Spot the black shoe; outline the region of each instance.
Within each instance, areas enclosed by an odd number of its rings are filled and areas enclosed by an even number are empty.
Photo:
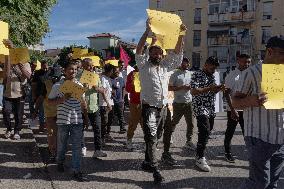
[[[153,168],[155,167],[151,166],[149,162],[143,161],[141,165],[141,169],[146,172],[150,172],[153,173],[155,169]]]
[[[170,153],[163,153],[161,159],[164,164],[172,166],[177,164],[177,161],[172,157]]]
[[[56,155],[52,155],[52,153],[49,157],[49,158],[48,162],[51,163],[55,163],[56,161]]]
[[[61,164],[57,164],[57,171],[60,172],[64,172],[64,165],[60,163]]]
[[[153,174],[154,182],[155,184],[159,184],[164,181],[164,177],[162,176],[161,175],[159,171],[157,170],[155,170]]]
[[[75,180],[79,182],[88,182],[89,181],[86,176],[83,175],[82,172],[76,172],[78,173],[74,172],[74,176],[73,174]]]
[[[235,159],[232,155],[231,153],[225,153],[225,157],[227,162],[231,163],[235,163]]]

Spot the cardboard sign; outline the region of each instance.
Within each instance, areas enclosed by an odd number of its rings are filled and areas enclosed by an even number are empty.
[[[100,57],[96,56],[85,56],[81,57],[81,61],[82,60],[86,58],[90,58],[92,60],[93,66],[101,67],[99,66],[101,66],[100,63]]]
[[[88,53],[88,49],[74,48],[72,48],[73,53],[72,54],[72,59],[80,59],[82,57],[87,55]]]
[[[17,64],[21,63],[22,64],[27,63],[31,60],[30,59],[28,48],[13,48],[15,49],[10,49],[10,60],[11,64]]]
[[[262,64],[262,80],[261,85],[262,91],[267,93],[268,100],[264,105],[266,109],[280,109],[284,108],[284,64]]]
[[[72,98],[76,98],[77,100],[81,101],[84,93],[85,93],[86,89],[82,86],[70,80],[66,80],[60,87],[60,92],[65,93],[63,94],[70,93]]]
[[[98,74],[85,70],[84,70],[80,79],[80,81],[83,85],[85,83],[89,85],[90,86],[98,86],[98,83],[100,79]]]
[[[5,39],[9,39],[9,34],[8,34],[9,32],[8,27],[9,29],[8,24],[8,23],[1,21],[0,22],[0,54],[3,55],[9,55],[9,49],[3,44],[3,40]]]
[[[141,92],[141,86],[140,81],[139,72],[134,72],[134,86],[135,92]]]
[[[161,47],[164,49],[174,49],[177,43],[179,35],[180,35],[180,27],[182,23],[181,19],[178,15],[170,13],[159,11],[147,9],[147,13],[150,20],[150,25],[152,32],[156,34],[157,38],[159,35],[160,41],[164,41]]]

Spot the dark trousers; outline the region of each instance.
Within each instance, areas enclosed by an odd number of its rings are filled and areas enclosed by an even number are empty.
[[[244,133],[244,124],[243,115],[243,111],[238,111],[239,116],[239,120],[237,121],[232,119],[231,116],[231,111],[228,111],[227,114],[227,128],[225,134],[224,145],[225,149],[225,153],[231,153],[231,141],[233,137],[237,124],[239,123],[242,130],[243,135]]]
[[[158,129],[160,128],[164,128],[164,134],[163,138],[164,144],[164,152],[169,152],[171,134],[172,134],[171,122],[166,122],[167,115],[169,111],[168,107],[160,108],[154,107],[147,104],[142,104],[143,129],[144,135],[144,139],[146,144],[145,157],[145,161],[149,163],[152,167],[157,167],[157,155],[156,148],[158,136]]]
[[[100,112],[99,110],[93,113],[89,113],[88,115],[90,122],[91,125],[93,129],[94,137],[94,146],[95,150],[101,150],[102,145],[101,128],[101,119]]]
[[[3,118],[4,124],[6,127],[8,131],[12,131],[12,129],[10,115],[12,113],[14,114],[15,124],[14,128],[14,132],[17,133],[22,129],[23,116],[24,108],[24,100],[22,97],[16,98],[8,98],[4,97],[3,102]]]
[[[118,119],[118,123],[121,129],[122,128],[125,126],[124,113],[124,102],[120,102],[118,103],[114,103],[113,110],[112,112],[109,112],[113,114],[111,115],[114,119],[114,115],[116,115]],[[112,123],[113,119],[110,120],[110,126]]]
[[[107,110],[107,107],[105,106],[101,106],[100,108],[101,124],[101,136],[103,140],[107,134],[108,135],[110,133],[112,121],[113,119],[113,111],[112,109],[109,113]]]
[[[204,157],[204,153],[207,145],[210,132],[213,128],[214,124],[214,116],[213,116],[200,115],[196,117],[197,121],[198,133],[198,139],[196,151],[197,157],[200,158]]]
[[[276,189],[282,170],[284,166],[284,145],[275,144],[271,144],[263,141],[259,139],[252,137],[245,137],[245,142],[249,157],[249,177],[244,183],[240,189]],[[278,186],[279,189],[284,187]]]
[[[191,142],[192,139],[193,129],[192,112],[191,103],[173,103],[173,115],[172,119],[173,133],[175,129],[177,124],[179,123],[183,115],[185,118],[185,120],[187,125],[187,129],[186,134],[187,142]]]

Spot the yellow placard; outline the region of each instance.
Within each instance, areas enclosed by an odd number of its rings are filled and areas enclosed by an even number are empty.
[[[3,64],[5,63],[5,55],[0,54],[0,63]]]
[[[21,64],[27,63],[31,60],[30,59],[28,48],[13,48],[15,49],[10,49],[10,60],[11,64],[16,64],[23,63]]]
[[[99,75],[93,72],[92,72],[85,70],[84,70],[80,79],[80,82],[84,84],[85,83],[89,85],[90,86],[98,86],[98,82],[100,78],[99,79]]]
[[[110,64],[116,67],[118,67],[118,60],[108,60],[104,63],[109,64]]]
[[[264,105],[266,109],[280,109],[284,108],[284,64],[262,64],[262,80],[261,85],[262,91],[267,93],[267,96],[268,100]]]
[[[163,52],[163,55],[167,55],[167,53],[165,49],[163,49],[163,44],[162,39],[159,40],[157,36],[157,40],[156,43],[152,44],[155,45],[156,45],[162,48]],[[151,45],[152,43],[152,38],[147,38],[146,42]]]
[[[100,57],[96,56],[84,56],[80,58],[82,59],[81,60],[85,59],[86,58],[90,58],[92,60],[93,66],[94,66],[100,67]]]
[[[9,49],[3,44],[3,40],[5,39],[9,39],[8,23],[1,21],[0,22],[0,54],[5,55],[9,55]]]
[[[180,26],[182,23],[181,19],[178,15],[170,13],[154,10],[147,9],[147,13],[150,20],[150,26],[152,31],[156,36],[162,38],[159,40],[164,42],[163,43],[161,47],[164,49],[174,49],[177,43],[179,35],[180,35]]]
[[[40,70],[41,68],[41,62],[37,60],[36,63],[36,69],[34,70]]]
[[[60,87],[60,92],[65,93],[63,94],[70,93],[72,98],[76,98],[77,100],[81,101],[84,93],[85,93],[86,89],[82,86],[70,80],[66,80]]]
[[[134,86],[135,92],[141,92],[141,86],[140,81],[139,72],[134,72]]]
[[[72,59],[78,59],[82,57],[87,55],[88,53],[88,49],[74,48],[72,48],[73,53],[72,54]]]

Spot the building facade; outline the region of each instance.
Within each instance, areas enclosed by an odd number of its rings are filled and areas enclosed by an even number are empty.
[[[219,69],[221,73],[231,69],[236,66],[236,55],[243,53],[250,54],[255,62],[259,61],[265,55],[265,44],[270,37],[276,35],[284,35],[284,0],[149,0],[149,8],[152,9],[174,13],[180,15],[184,24],[188,27],[188,31],[185,42],[185,55],[191,58],[194,67],[200,67],[205,61],[208,56],[217,56],[220,60],[220,67]]]

